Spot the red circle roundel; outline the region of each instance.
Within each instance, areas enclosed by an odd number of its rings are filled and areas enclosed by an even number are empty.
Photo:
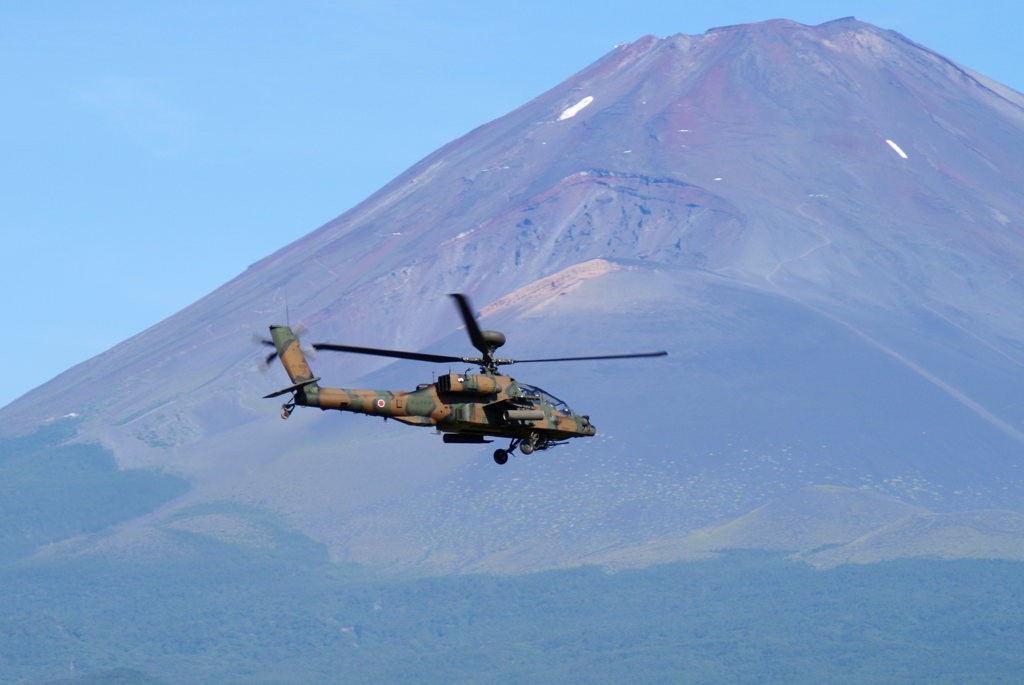
[[[384,408],[385,404],[385,400],[383,399],[378,399],[376,403],[379,408]]]

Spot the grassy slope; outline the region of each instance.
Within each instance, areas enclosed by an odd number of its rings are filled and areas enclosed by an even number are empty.
[[[51,423],[28,437],[0,440],[0,562],[9,562],[32,553],[37,547],[76,536],[97,532],[145,513],[188,490],[187,481],[153,470],[120,470],[112,454],[96,444],[65,444],[75,433],[75,422],[68,419]]]

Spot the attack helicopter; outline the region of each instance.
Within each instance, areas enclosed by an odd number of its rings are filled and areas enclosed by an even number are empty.
[[[516,360],[495,358],[495,353],[507,340],[501,332],[480,329],[468,299],[464,294],[450,294],[455,301],[472,344],[481,353],[479,357],[452,356],[315,342],[311,347],[316,351],[334,351],[440,363],[463,362],[477,365],[480,373],[448,373],[429,384],[420,384],[414,391],[388,391],[321,387],[312,372],[296,333],[287,325],[270,325],[271,340],[259,341],[275,348],[265,359],[266,365],[279,358],[293,384],[263,397],[269,399],[291,394],[282,407],[281,418],[287,419],[296,406],[317,407],[384,417],[415,426],[433,427],[443,434],[444,443],[490,444],[489,438],[509,438],[508,448],[494,450],[493,460],[501,466],[517,448],[524,456],[565,443],[568,439],[595,435],[596,431],[588,416],[575,413],[561,400],[540,388],[522,383],[498,372],[500,366],[523,363],[581,361],[666,356],[666,351],[642,353]]]

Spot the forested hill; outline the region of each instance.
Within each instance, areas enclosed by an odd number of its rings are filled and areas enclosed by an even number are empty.
[[[4,645],[0,646],[0,681],[50,683],[73,665],[83,678],[57,681],[85,685],[216,682],[243,685],[302,685],[318,682],[375,683],[529,682],[534,683],[708,682],[759,683],[1017,683],[1024,668],[1024,568],[1018,561],[902,561],[821,571],[768,553],[731,553],[717,559],[611,573],[589,568],[513,576],[483,575],[425,579],[379,578],[367,569],[293,559],[234,556],[226,563],[194,560],[131,569],[99,559],[70,561],[51,567],[28,566],[1,571]]]

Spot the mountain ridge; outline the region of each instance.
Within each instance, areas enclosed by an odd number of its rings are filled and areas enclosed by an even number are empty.
[[[992,88],[953,62],[893,32],[847,18],[812,27],[784,20],[713,29],[699,36],[646,37],[618,47],[537,98],[437,150],[344,214],[267,257],[181,312],[51,381],[0,410],[2,435],[27,434],[46,421],[72,413],[80,415],[78,439],[109,447],[123,469],[154,468],[189,480],[191,491],[123,529],[133,534],[203,502],[233,502],[282,515],[296,530],[328,548],[331,559],[444,572],[485,568],[531,569],[577,563],[638,541],[676,541],[813,487],[860,488],[941,514],[984,509],[1024,510],[1024,480],[1018,470],[1024,424],[1018,389],[1024,378],[1024,298],[1015,273],[1024,259],[1024,120],[1019,93]],[[467,292],[482,313],[481,325],[506,332],[510,357],[591,354],[668,348],[667,360],[524,370],[523,379],[549,388],[592,415],[599,435],[494,471],[487,455],[442,445],[426,431],[371,425],[364,419],[298,412],[284,425],[262,395],[285,385],[279,368],[261,377],[248,338],[293,312],[323,341],[450,353],[469,348],[446,293]],[[362,357],[320,358],[313,364],[326,383],[407,389],[430,378],[430,369]],[[206,518],[210,535],[224,535],[224,518]]]

